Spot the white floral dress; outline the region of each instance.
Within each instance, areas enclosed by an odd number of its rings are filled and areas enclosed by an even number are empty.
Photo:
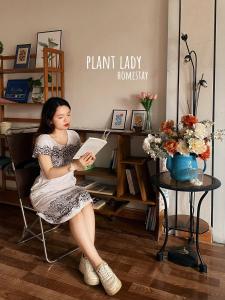
[[[36,179],[31,190],[30,198],[33,206],[40,216],[48,222],[53,224],[57,224],[65,222],[81,211],[81,209],[88,203],[93,201],[89,193],[83,188],[76,185],[76,179],[73,171],[69,172],[62,176],[51,179],[47,179],[43,171],[40,169],[40,174]],[[65,145],[58,144],[49,134],[42,134],[37,138],[33,154],[35,158],[40,154],[49,155],[51,158],[52,163],[55,168],[69,164],[80,147],[81,143],[78,133],[72,130],[67,130],[68,138],[67,144]]]

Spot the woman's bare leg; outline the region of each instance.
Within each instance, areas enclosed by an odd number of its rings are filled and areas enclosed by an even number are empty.
[[[95,269],[96,268],[102,263],[102,259],[99,255],[96,249],[88,231],[83,213],[81,212],[80,212],[72,218],[69,222],[71,233],[81,250],[89,260]]]
[[[94,210],[92,204],[93,203],[90,203],[86,205],[81,211],[84,217],[85,224],[87,229],[92,242],[93,242],[94,245],[95,239],[95,217]]]

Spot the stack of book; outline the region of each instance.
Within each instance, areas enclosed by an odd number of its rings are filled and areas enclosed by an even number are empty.
[[[93,207],[96,211],[97,210],[103,207],[106,203],[106,201],[98,198],[93,198]]]
[[[147,211],[145,224],[146,226],[146,230],[149,231],[153,231],[155,230],[156,222],[156,207],[154,206],[150,206]]]
[[[86,179],[82,180],[78,180],[77,183],[78,186],[83,187],[86,189],[93,187],[95,184],[96,186],[96,182],[92,180]]]
[[[94,185],[90,186],[87,188],[86,188],[88,192],[93,193],[101,194],[106,195],[114,195],[116,190],[116,189],[115,185],[112,185],[100,183],[95,183]]]
[[[116,190],[116,186],[114,185],[102,183],[97,182],[92,180],[86,179],[78,181],[77,180],[77,185],[81,187],[84,187],[88,192],[101,194],[108,195],[114,195]]]

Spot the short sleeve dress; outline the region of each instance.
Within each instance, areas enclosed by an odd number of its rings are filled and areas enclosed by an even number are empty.
[[[50,223],[55,224],[63,223],[70,219],[78,213],[79,213],[84,206],[92,201],[90,194],[83,188],[76,185],[76,179],[73,171],[69,172],[62,176],[51,179],[47,179],[43,171],[40,169],[40,174],[36,179],[32,187],[30,196],[33,207],[43,219]],[[67,130],[68,137],[67,144],[65,145],[58,144],[49,134],[43,134],[38,137],[34,148],[33,157],[37,158],[39,154],[50,155],[53,167],[60,167],[69,164],[80,147],[81,143],[78,133],[72,130]]]

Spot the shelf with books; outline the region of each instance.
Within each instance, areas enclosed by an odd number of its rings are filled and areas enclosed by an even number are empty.
[[[148,183],[149,181],[149,177],[148,175],[146,159],[139,158],[141,159],[133,158],[135,159],[122,160],[122,162],[120,168],[120,180],[118,186],[117,196],[120,197],[129,194],[138,197],[143,203],[147,203],[149,198],[152,198],[152,194],[154,193],[150,188]]]

